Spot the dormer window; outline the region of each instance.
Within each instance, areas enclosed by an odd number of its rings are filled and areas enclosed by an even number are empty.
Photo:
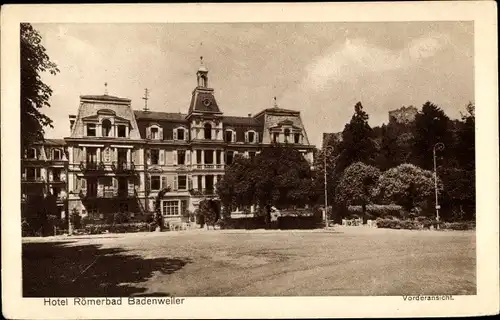
[[[87,124],[87,136],[94,137],[96,136],[96,124]]]
[[[36,159],[37,157],[37,150],[34,148],[29,148],[27,151],[27,158],[30,159]]]
[[[127,129],[126,125],[118,125],[117,130],[117,136],[120,137],[125,137],[127,136],[126,127]]]
[[[104,119],[102,122],[102,136],[105,137],[109,137],[113,134],[111,134],[112,124],[110,120],[108,119]]]
[[[173,130],[173,136],[174,140],[186,140],[186,133],[184,128],[177,128]]]
[[[294,143],[298,144],[299,142],[300,144],[300,139],[301,135],[300,133],[295,133],[294,136]]]
[[[206,123],[204,126],[204,139],[209,140],[213,139],[212,138],[212,127],[210,123]]]
[[[225,141],[229,143],[234,142],[235,142],[234,139],[234,131],[229,129],[225,131]]]
[[[288,139],[290,135],[290,129],[286,128],[287,129],[284,129],[285,142],[288,142]]]
[[[255,132],[251,131],[249,132],[248,133],[248,142],[250,143],[254,143],[255,141]]]
[[[61,158],[61,150],[57,149],[54,149],[53,152],[53,160],[60,160]]]
[[[156,140],[159,138],[159,129],[157,128],[151,128],[151,139]]]
[[[279,134],[278,132],[274,132],[273,135],[273,142],[276,143],[279,141]]]

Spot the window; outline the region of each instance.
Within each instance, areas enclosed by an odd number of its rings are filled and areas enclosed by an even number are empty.
[[[163,201],[162,203],[162,207],[163,215],[170,216],[174,216],[179,215],[179,201],[177,200],[173,200],[175,201]]]
[[[161,186],[159,185],[161,184],[160,180],[160,176],[151,176],[151,190],[160,190]]]
[[[207,123],[204,126],[204,139],[206,139],[211,140],[212,138],[212,128],[211,124]]]
[[[233,161],[234,156],[234,152],[232,151],[227,151],[226,156],[226,163],[227,165],[231,165]]]
[[[300,133],[295,133],[294,136],[294,143],[300,143]]]
[[[53,152],[53,160],[60,160],[61,158],[61,150],[57,149],[54,149]]]
[[[233,132],[230,130],[226,130],[225,133],[225,141],[228,142],[233,142]]]
[[[36,179],[40,177],[40,168],[27,168],[26,171],[26,179],[31,181],[35,181]]]
[[[118,129],[117,131],[118,137],[126,137],[126,126],[124,125],[118,125]]]
[[[36,159],[37,157],[37,150],[34,148],[29,148],[27,152],[27,158],[30,159]]]
[[[177,129],[177,140],[183,140],[185,139],[184,135],[185,137],[185,130],[181,128],[179,129]]]
[[[186,152],[185,150],[178,150],[177,153],[177,164],[182,165],[184,165],[185,164]]]
[[[157,128],[151,128],[151,139],[157,140],[158,138],[159,140],[159,129]]]
[[[290,128],[289,130],[288,128],[284,130],[285,142],[288,142],[288,139],[290,135]]]
[[[108,119],[104,119],[102,122],[102,135],[103,137],[107,137],[111,136],[111,131],[112,125],[110,120]]]
[[[252,143],[256,141],[254,141],[255,137],[255,133],[253,131],[249,131],[251,132],[248,132],[248,142]]]
[[[61,181],[61,177],[62,169],[60,168],[53,168],[53,180],[57,182],[57,181]]]
[[[273,132],[273,142],[276,142],[274,143],[278,142],[279,138],[279,133],[275,132],[274,134]]]
[[[179,175],[177,180],[178,182],[178,190],[187,190],[187,176],[185,175]]]
[[[151,156],[151,164],[156,165],[160,164],[159,163],[159,149],[152,149],[150,150]]]
[[[87,124],[87,136],[90,136],[95,137],[96,135],[96,125],[94,124]]]

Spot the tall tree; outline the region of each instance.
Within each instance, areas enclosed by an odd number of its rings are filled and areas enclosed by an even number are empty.
[[[356,162],[345,169],[341,179],[336,188],[336,202],[346,205],[361,205],[362,207],[363,224],[366,224],[366,206],[371,202],[375,195],[374,191],[376,188],[380,174],[380,170],[372,166],[360,162]]]
[[[377,149],[374,139],[374,134],[372,129],[368,123],[369,116],[363,109],[361,102],[357,102],[354,108],[355,111],[349,123],[346,124],[342,134],[341,150],[338,159],[336,167],[336,171],[340,173],[351,164],[357,162],[362,162],[368,164],[373,164],[376,154]]]
[[[452,133],[450,129],[450,119],[438,106],[428,101],[423,106],[421,111],[416,115],[415,122],[415,137],[413,149],[413,157],[418,165],[423,168],[429,170],[433,170],[433,149],[436,143],[440,142],[445,144],[449,148],[446,148],[437,156],[447,158],[445,155],[450,154],[452,149],[450,148],[452,140]]]
[[[42,141],[44,137],[44,127],[48,126],[52,128],[52,120],[40,111],[44,107],[50,107],[49,100],[52,94],[52,89],[42,81],[41,75],[46,72],[55,75],[59,72],[56,64],[50,60],[49,56],[46,54],[46,50],[41,43],[42,39],[39,33],[28,23],[22,23],[20,27],[20,47],[21,87],[21,145],[23,149],[28,145],[36,141]]]
[[[217,192],[223,205],[227,208],[233,206],[241,206],[258,205],[266,216],[268,221],[270,220],[270,211],[273,206],[281,208],[297,205],[298,206],[315,203],[317,199],[317,191],[314,186],[313,175],[309,164],[302,154],[292,147],[276,145],[265,149],[252,159],[238,157],[232,165],[227,168],[224,177],[217,183]]]
[[[460,167],[466,170],[475,170],[475,105],[471,101],[466,107],[466,112],[462,114],[462,120],[459,127],[458,136],[458,141],[457,156]]]

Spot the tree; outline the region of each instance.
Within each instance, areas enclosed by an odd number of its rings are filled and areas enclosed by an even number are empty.
[[[386,170],[404,163],[408,163],[412,161],[412,149],[414,142],[413,127],[415,123],[400,123],[392,121],[387,124],[384,124],[380,127],[375,127],[374,131],[379,133],[376,138],[379,142],[380,148],[375,161],[377,167],[382,170]]]
[[[264,149],[252,159],[240,157],[235,158],[234,163],[226,169],[225,175],[217,185],[217,191],[222,203],[226,207],[257,205],[264,213],[268,222],[270,221],[270,211],[273,206],[281,208],[297,205],[298,206],[315,203],[317,199],[317,191],[314,187],[313,176],[310,165],[300,152],[291,147],[275,145]]]
[[[42,81],[41,77],[42,73],[47,72],[55,76],[59,71],[56,64],[50,61],[45,49],[41,43],[42,40],[40,34],[28,23],[22,23],[20,27],[20,57],[21,79],[21,144],[22,150],[27,146],[38,141],[43,141],[44,137],[44,127],[48,126],[52,127],[52,120],[40,111],[43,107],[50,107],[49,100],[52,94],[52,89]]]
[[[446,114],[436,105],[428,101],[423,106],[421,111],[415,116],[415,137],[413,149],[413,156],[419,166],[424,169],[432,170],[433,166],[433,148],[436,143],[441,142],[448,146],[451,146],[452,139],[450,127],[450,120]],[[452,148],[447,148],[440,154],[445,158],[451,159],[445,156],[451,153]]]
[[[366,207],[372,200],[380,174],[380,170],[372,166],[367,165],[361,162],[356,162],[348,167],[344,172],[340,181],[336,188],[336,202],[345,204],[346,205],[361,205],[362,207],[363,223],[366,224]]]
[[[466,170],[475,170],[475,105],[470,101],[466,108],[466,113],[462,115],[462,120],[460,124],[458,133],[457,156],[460,167]]]
[[[403,164],[385,171],[380,177],[377,188],[377,192],[381,198],[390,201],[392,201],[404,207],[409,212],[415,207],[417,203],[427,200],[431,200],[434,193],[434,179],[433,172],[423,169],[411,164]],[[441,183],[439,183],[438,190],[442,189]]]
[[[163,228],[164,223],[163,222],[163,218],[161,210],[161,199],[162,201],[164,195],[172,190],[171,189],[168,185],[168,187],[164,188],[158,192],[157,197],[156,196],[154,207],[155,205],[155,221],[157,225],[157,231],[161,231]]]
[[[203,220],[206,225],[207,225],[207,229],[210,225],[213,227],[217,221],[217,212],[218,210],[217,205],[215,201],[206,199],[207,200],[204,200],[200,201],[198,211],[200,215],[203,215]]]

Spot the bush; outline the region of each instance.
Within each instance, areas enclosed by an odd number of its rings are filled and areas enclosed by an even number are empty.
[[[114,233],[121,233],[144,232],[153,231],[156,227],[155,223],[137,222],[139,223],[110,224],[97,224],[87,225],[85,228],[85,232],[89,234],[99,234],[107,232]]]
[[[129,217],[128,213],[122,212],[118,212],[113,215],[113,223],[116,224],[121,224],[128,223],[129,221]]]
[[[221,229],[258,229],[266,227],[265,218],[264,216],[257,216],[259,217],[243,218],[226,218],[218,221],[217,223]]]
[[[322,221],[315,216],[283,216],[278,218],[277,225],[279,229],[313,229],[322,227]]]
[[[383,219],[379,218],[376,220],[376,224],[378,228],[400,229],[417,230],[422,228],[422,225],[417,221],[408,220],[390,219]]]
[[[383,205],[371,204],[366,207],[367,218],[371,219],[395,217],[401,218],[407,216],[406,212],[402,206],[393,204],[387,205]],[[347,206],[347,218],[352,218],[356,217],[359,218],[362,214],[362,206]]]
[[[474,221],[470,221],[468,222],[445,222],[440,224],[440,229],[447,230],[474,230],[475,228],[475,223]]]

